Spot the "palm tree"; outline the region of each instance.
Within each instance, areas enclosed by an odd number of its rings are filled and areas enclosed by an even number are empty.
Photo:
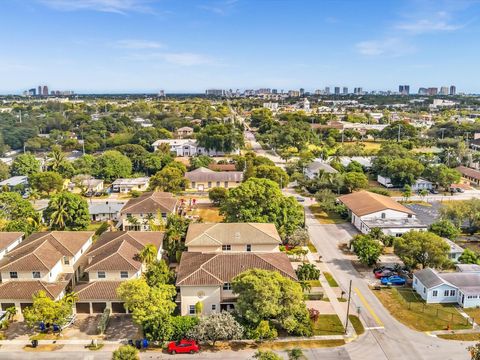
[[[308,292],[310,293],[312,285],[311,287],[311,284],[307,281],[300,281],[299,283],[301,287],[303,292]]]
[[[7,317],[8,321],[12,321],[14,317],[17,313],[17,308],[14,306],[12,306],[6,309]]]
[[[73,306],[78,300],[79,299],[77,293],[73,292],[68,292],[63,298],[64,301],[68,304]]]
[[[139,252],[139,257],[142,261],[143,262],[148,265],[153,263],[157,258],[158,251],[154,244],[148,244]]]
[[[29,199],[32,200],[33,200],[33,204],[35,204],[35,201],[40,198],[40,194],[38,190],[34,188],[31,188],[29,192]]]
[[[50,226],[51,228],[57,230],[63,230],[66,228],[66,224],[70,216],[68,212],[68,205],[66,197],[61,197],[50,201],[53,201],[52,208],[56,209],[51,213]]]
[[[65,161],[65,156],[63,152],[62,151],[60,146],[54,146],[53,145],[52,150],[49,154],[50,159],[49,163],[49,167],[54,171],[58,171],[58,170]]]
[[[422,198],[423,200],[428,194],[430,192],[426,189],[422,189],[419,193],[419,194]]]
[[[127,218],[128,223],[135,228],[137,228],[137,225],[138,227],[140,223],[139,220],[137,218],[132,216],[133,215],[128,215]]]

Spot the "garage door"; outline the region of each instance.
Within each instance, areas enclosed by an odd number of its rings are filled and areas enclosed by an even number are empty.
[[[106,303],[104,302],[93,302],[92,305],[92,312],[95,313],[103,313],[103,312],[106,307]]]
[[[20,306],[23,313],[23,310],[27,307],[32,306],[32,303],[21,303]]]
[[[116,302],[112,302],[112,313],[126,313],[126,311],[124,307],[124,303]]]
[[[2,303],[1,305],[1,309],[2,311],[6,311],[8,308],[13,307],[16,305],[13,303]]]
[[[89,314],[90,312],[90,304],[88,303],[83,303],[79,302],[81,303],[76,303],[76,312],[78,313],[85,314]]]

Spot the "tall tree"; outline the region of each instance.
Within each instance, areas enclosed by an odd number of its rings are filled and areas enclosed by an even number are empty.
[[[52,230],[70,230],[77,231],[86,229],[90,223],[90,217],[87,203],[81,196],[67,192],[63,192],[53,196],[44,212],[45,218],[49,220],[49,225]]]
[[[40,167],[41,165],[40,161],[35,158],[35,156],[29,153],[25,153],[20,155],[16,157],[12,163],[10,172],[12,176],[29,176],[40,171]]]
[[[52,171],[48,171],[44,172],[41,172],[33,174],[29,176],[29,183],[33,188],[42,193],[46,193],[49,196],[51,192],[60,192],[63,187],[64,181],[60,174],[56,172]]]
[[[200,318],[200,322],[188,333],[188,337],[196,340],[200,342],[210,342],[214,346],[217,341],[221,340],[225,341],[238,340],[242,338],[243,334],[243,328],[229,312],[224,311],[219,313],[213,313],[204,318]]]
[[[132,164],[129,158],[117,151],[111,150],[105,152],[97,158],[96,158],[94,166],[94,171],[93,175],[102,179],[106,181],[112,181],[118,178],[122,178],[130,176],[132,171]]]

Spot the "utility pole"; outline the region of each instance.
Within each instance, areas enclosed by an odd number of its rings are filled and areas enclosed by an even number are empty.
[[[400,142],[401,132],[401,126],[399,123],[398,132],[398,138],[397,142]]]
[[[352,284],[352,280],[350,280],[349,287],[348,297],[347,306],[347,312],[345,326],[345,334],[347,334],[347,332],[349,321],[349,310],[351,298],[351,292]]]

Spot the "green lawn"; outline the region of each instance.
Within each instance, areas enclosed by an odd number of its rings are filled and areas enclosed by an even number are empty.
[[[317,253],[317,249],[316,249],[314,244],[310,241],[309,241],[308,245],[307,243],[308,248],[311,253]]]
[[[308,280],[305,282],[309,283],[312,288],[315,287],[321,287],[321,284],[319,280]]]
[[[314,335],[344,335],[344,327],[342,323],[337,315],[320,315],[316,322],[312,322],[312,326]]]
[[[323,274],[328,283],[331,287],[337,287],[339,286],[335,279],[333,277],[329,272],[323,272]]]
[[[480,333],[476,332],[478,333],[467,333],[461,334],[463,333],[451,334],[441,334],[437,335],[437,337],[448,340],[469,341],[479,341],[480,339]]]
[[[382,303],[397,320],[414,329],[420,331],[424,331],[443,330],[449,327],[452,329],[465,329],[471,327],[452,304],[426,304],[413,290],[405,288],[386,288],[374,291],[374,293]]]
[[[363,334],[365,331],[364,327],[359,318],[355,315],[349,315],[349,319],[352,325],[356,332],[358,336],[359,335]]]
[[[337,224],[344,223],[347,221],[341,217],[341,216],[334,212],[326,212],[322,210],[318,204],[314,204],[309,206],[309,208],[312,213],[316,219],[318,221],[322,224]]]

